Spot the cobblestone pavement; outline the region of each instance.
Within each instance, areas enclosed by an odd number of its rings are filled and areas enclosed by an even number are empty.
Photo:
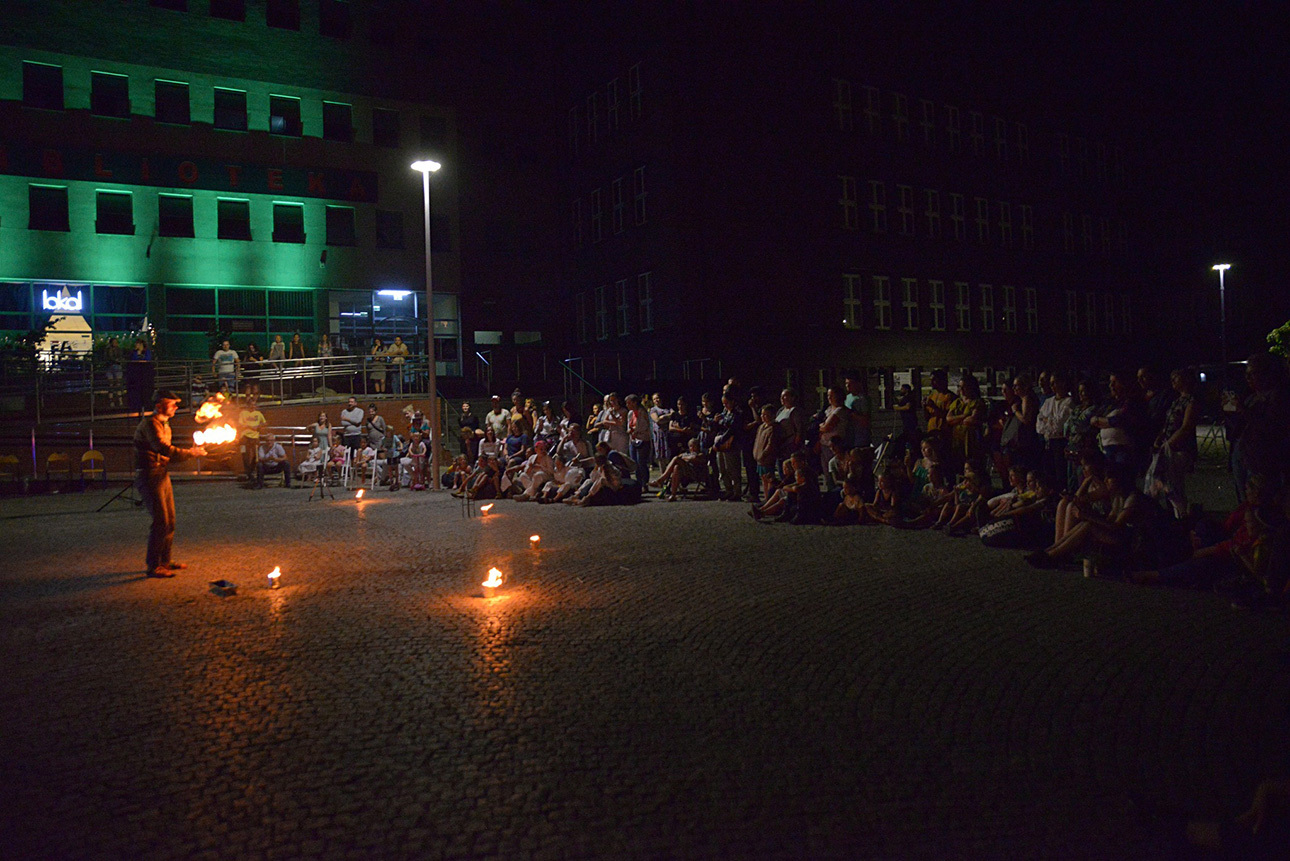
[[[500,502],[489,517],[464,519],[454,498],[408,492],[307,503],[308,490],[244,491],[227,484],[180,484],[177,556],[193,566],[171,582],[141,578],[146,515],[126,504],[90,514],[106,493],[0,501],[5,558],[0,584],[0,856],[7,858],[586,857],[1171,858],[1175,825],[1144,815],[1155,806],[1215,815],[1238,811],[1258,780],[1287,762],[1287,619],[1237,611],[1212,594],[1158,592],[1025,567],[1018,555],[931,533],[758,525],[729,502],[648,503],[631,509],[577,510]],[[478,586],[493,563],[510,576],[502,597],[485,601]],[[209,580],[235,580],[237,595],[212,595]],[[266,573],[281,564],[281,589],[268,590]]]

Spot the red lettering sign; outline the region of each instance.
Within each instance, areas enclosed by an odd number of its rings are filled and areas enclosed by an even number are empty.
[[[308,175],[308,193],[322,195],[326,195],[326,189],[324,180],[322,174],[310,171]]]
[[[198,169],[194,162],[188,161],[184,161],[178,167],[178,174],[179,178],[184,184],[189,185],[195,184],[198,178]]]
[[[51,149],[45,149],[42,154],[42,169],[45,175],[60,177],[63,175],[64,169],[62,157],[59,151]]]
[[[94,159],[94,173],[96,177],[105,178],[111,178],[113,175],[113,171],[109,169],[105,169],[103,165],[103,159],[101,154],[95,154]]]
[[[239,186],[240,180],[241,166],[233,165],[226,165],[229,179],[230,187],[235,188]]]
[[[266,170],[268,186],[269,190],[284,190],[283,177],[283,173],[282,169],[276,168],[269,168]]]
[[[365,188],[359,179],[356,177],[352,180],[349,192],[349,199],[354,200],[367,200],[367,194]]]

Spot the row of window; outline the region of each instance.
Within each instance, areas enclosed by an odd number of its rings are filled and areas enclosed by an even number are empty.
[[[612,286],[608,284],[597,287],[589,293],[594,317],[594,335],[597,341],[607,340],[614,331],[619,337],[630,335],[634,329],[641,333],[653,332],[654,326],[651,272],[642,272],[633,279],[628,278],[617,280]],[[589,292],[583,291],[576,296],[578,342],[582,344],[588,343],[591,333],[588,326],[593,320],[588,314]],[[612,326],[611,321],[611,300],[613,311]]]
[[[65,109],[63,70],[62,66],[32,61],[23,61],[23,104],[29,107],[60,111]],[[128,75],[91,71],[90,76],[90,111],[95,116],[127,118],[132,115]],[[158,122],[179,125],[193,124],[189,82],[154,79],[154,117]],[[247,90],[214,86],[211,122],[214,128],[232,131],[248,131]],[[300,137],[306,132],[301,112],[302,100],[294,96],[270,95],[268,105],[268,129],[271,134]],[[309,130],[327,140],[350,142],[354,139],[352,104],[322,100],[322,129]],[[398,110],[373,107],[371,117],[372,142],[378,146],[394,148],[400,146],[401,122]],[[442,116],[421,116],[420,121],[420,142],[422,147],[442,147],[447,141],[447,122]]]
[[[982,111],[968,110],[967,151],[978,157],[991,150],[999,161],[1028,162],[1030,157],[1030,137],[1028,127],[1023,123],[996,116],[986,117]],[[1113,172],[1116,181],[1124,180],[1124,155],[1121,147],[1110,148],[1103,142],[1090,143],[1086,137],[1076,137],[1074,143],[1075,174],[1071,174],[1071,139],[1065,133],[1056,135],[1057,165],[1060,174],[1107,181]],[[915,118],[911,116],[909,98],[903,93],[891,92],[884,95],[876,86],[862,86],[863,98],[861,109],[868,132],[875,135],[883,132],[884,122],[888,122],[896,141],[910,141]],[[952,153],[964,152],[964,129],[960,109],[953,105],[942,105],[931,99],[918,99],[917,135],[923,145],[929,148],[943,148]],[[833,110],[836,127],[843,133],[855,130],[853,87],[849,80],[834,77]]]
[[[70,232],[67,186],[30,184],[28,229]],[[126,191],[109,191],[97,190],[95,233],[133,235],[136,231],[134,216],[134,193]],[[194,201],[191,195],[159,193],[157,197],[157,234],[164,237],[195,237],[194,220]],[[216,199],[217,239],[252,241],[250,199],[221,198]],[[306,237],[304,227],[304,204],[273,202],[272,207],[273,219],[272,242],[305,243]],[[353,246],[358,244],[355,226],[355,209],[351,207],[325,205],[326,246]],[[403,213],[399,211],[376,210],[376,247],[396,249],[403,247]]]
[[[606,196],[603,188],[597,187],[591,191],[586,200],[589,219],[584,216],[584,198],[580,197],[573,200],[571,208],[572,222],[572,240],[580,247],[588,241],[595,243],[601,242],[605,237]],[[626,176],[620,176],[611,182],[608,189],[608,203],[609,227],[614,235],[623,233],[625,228],[625,186]],[[646,224],[646,204],[645,165],[635,168],[632,176],[633,212],[634,224],[640,226]]]
[[[906,236],[921,236],[938,240],[943,235],[941,194],[939,190],[896,184],[895,233]],[[976,241],[981,244],[991,244],[996,241],[1005,248],[1014,244],[1013,204],[1007,201],[992,201],[983,197],[974,197],[972,226]],[[868,226],[872,233],[885,234],[889,232],[887,184],[881,180],[868,180]],[[846,230],[859,230],[860,222],[857,182],[855,177],[839,175],[841,193],[838,202],[840,209],[840,226]],[[968,235],[967,198],[963,193],[947,193],[949,229],[943,234],[964,242]],[[1034,214],[1032,205],[1019,203],[1016,207],[1022,248],[1034,248]]]
[[[350,38],[352,28],[349,3],[344,0],[318,0],[319,28],[320,35],[341,39]],[[292,30],[301,30],[301,12],[299,0],[264,0],[265,24],[270,27]],[[246,20],[247,0],[209,0],[210,17],[242,22]],[[178,11],[188,11],[188,0],[150,0],[150,6]]]
[[[889,276],[846,273],[842,275],[843,325],[849,329],[870,328],[883,331],[899,327],[906,331],[947,332],[950,319],[956,332],[996,332],[1017,333],[1022,326],[1026,334],[1040,334],[1041,323],[1038,289],[1025,287],[1021,293],[1022,307],[1018,306],[1018,289],[1011,285],[999,285],[997,295],[995,284],[978,283],[974,289],[970,282],[903,277],[898,279],[898,306],[893,298],[893,279]],[[1074,334],[1130,335],[1132,330],[1132,306],[1129,294],[1085,292],[1082,304],[1077,290],[1066,290],[1066,333]],[[866,318],[865,308],[872,305],[872,313]]]
[[[137,329],[147,312],[147,288],[140,286],[115,286],[72,283],[20,282],[0,282],[0,330],[26,332],[46,321],[50,315],[72,313],[84,317],[96,331],[127,331]]]
[[[604,134],[610,137],[619,131],[622,106],[620,100],[620,78],[616,77],[606,83],[602,105],[601,91],[595,89],[585,97],[585,110],[575,103],[569,110],[569,145],[573,154],[578,154],[581,145],[590,148],[599,140],[603,121]],[[628,68],[626,101],[629,120],[634,122],[642,117],[642,90],[640,62]]]

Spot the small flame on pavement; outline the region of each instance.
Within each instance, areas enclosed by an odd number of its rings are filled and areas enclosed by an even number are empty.
[[[481,513],[486,514],[490,512],[494,505],[494,503],[490,503],[480,507]]]
[[[277,588],[278,584],[278,579],[281,575],[280,566],[276,566],[270,573],[269,571],[268,577],[271,588]]]
[[[541,538],[539,534],[534,534],[529,537],[530,544],[533,546],[537,546],[540,542]]]
[[[356,499],[362,500],[365,490],[363,489],[359,489],[356,494]]]
[[[483,581],[481,585],[488,589],[496,589],[502,585],[502,573],[498,568],[494,567],[489,569],[489,576],[487,580]]]
[[[199,446],[206,445],[219,445],[234,441],[238,435],[236,431],[231,425],[226,424],[209,428],[204,431],[196,431],[193,435],[194,443]]]

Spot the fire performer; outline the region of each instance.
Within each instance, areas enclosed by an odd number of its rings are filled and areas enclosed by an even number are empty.
[[[172,430],[168,422],[175,414],[181,398],[170,390],[161,390],[156,393],[153,412],[138,424],[133,438],[136,460],[136,484],[153,519],[147,545],[147,576],[159,578],[175,577],[174,571],[188,567],[184,563],[171,561],[171,551],[175,529],[175,509],[172,485],[168,473],[169,461],[206,455],[205,447],[179,448],[172,445]]]

